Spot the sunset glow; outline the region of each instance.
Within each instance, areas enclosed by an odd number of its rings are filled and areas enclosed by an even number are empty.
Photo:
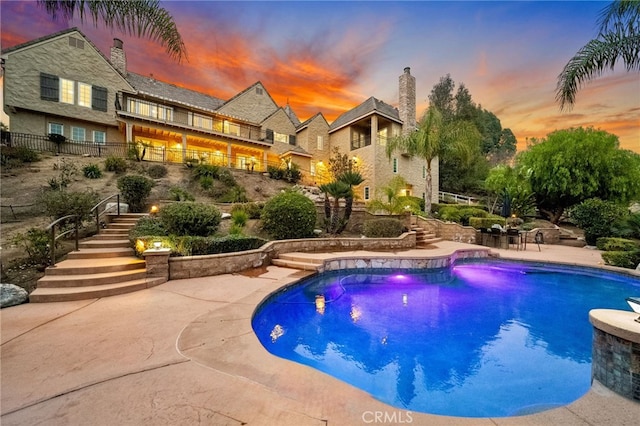
[[[561,112],[555,98],[556,80],[564,65],[583,45],[596,36],[598,14],[609,2],[467,2],[461,1],[439,2],[424,1],[408,2],[268,2],[166,1],[160,2],[174,17],[187,49],[187,60],[177,64],[158,43],[133,37],[89,23],[53,21],[35,1],[4,1],[0,2],[2,50],[76,25],[108,57],[113,38],[122,38],[130,71],[227,100],[258,81],[262,83],[279,106],[289,104],[302,122],[320,111],[330,123],[341,114],[372,96],[394,106],[398,101],[398,77],[408,65],[417,82],[417,111],[420,116],[428,105],[428,95],[439,79],[449,73],[456,84],[464,83],[477,104],[497,115],[504,128],[510,128],[517,138],[519,149],[525,149],[527,139],[544,137],[554,130],[579,126],[599,128],[618,135],[623,148],[640,152],[640,73],[627,71],[622,66],[587,84],[578,92],[575,108]]]

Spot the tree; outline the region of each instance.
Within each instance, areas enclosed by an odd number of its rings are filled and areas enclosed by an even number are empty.
[[[389,160],[395,151],[406,153],[411,157],[418,157],[426,161],[426,191],[425,210],[426,214],[431,214],[432,186],[432,162],[448,150],[453,150],[460,153],[460,157],[465,163],[471,160],[469,147],[478,141],[480,137],[475,126],[469,122],[463,121],[457,121],[445,122],[442,114],[435,106],[429,106],[419,123],[417,129],[407,135],[399,136],[390,139],[386,147],[386,153]]]
[[[179,62],[186,57],[186,48],[181,36],[177,30],[177,26],[169,12],[160,6],[158,0],[112,1],[70,0],[38,0],[39,4],[45,8],[52,18],[56,19],[58,15],[62,15],[64,19],[72,19],[77,16],[83,22],[86,17],[90,17],[96,27],[98,22],[102,22],[110,29],[116,28],[121,31],[140,37],[145,37],[160,43],[161,46],[165,47],[168,54]]]
[[[376,198],[370,201],[367,206],[368,211],[374,213],[378,211],[383,211],[391,215],[396,215],[404,213],[408,210],[413,211],[420,211],[420,205],[414,200],[405,196],[399,196],[401,190],[407,187],[407,182],[403,177],[398,175],[392,178],[387,185],[380,188]]]
[[[590,41],[575,54],[564,67],[558,78],[556,90],[556,99],[560,104],[560,109],[571,108],[574,104],[577,91],[585,82],[600,76],[607,69],[613,70],[617,62],[621,60],[625,65],[627,72],[634,70],[640,71],[640,1],[634,0],[618,0],[603,9],[598,20],[599,26],[599,32],[598,37]]]
[[[445,76],[440,78],[439,82],[433,87],[429,96],[428,97],[430,106],[432,106],[438,109],[446,122],[454,118],[456,108],[455,106],[453,92],[455,87],[455,83],[451,78],[449,73]]]
[[[528,171],[521,167],[514,168],[507,165],[501,164],[491,169],[485,182],[485,189],[495,197],[494,201],[489,211],[494,212],[497,204],[501,197],[505,198],[508,197],[512,213],[519,217],[525,217],[532,213],[535,208],[535,198],[530,186]]]
[[[521,154],[518,158],[518,164],[524,167],[530,174],[530,182],[539,210],[547,216],[552,223],[557,224],[566,209],[590,198],[596,198],[623,203],[633,200],[640,196],[640,155],[627,150],[620,150],[617,136],[604,131],[591,128],[573,128],[553,132]]]
[[[325,193],[324,209],[325,213],[325,228],[327,232],[336,235],[342,233],[346,228],[352,212],[353,202],[355,196],[353,187],[361,184],[364,180],[360,173],[353,171],[347,171],[337,177],[337,179],[331,182],[320,186],[320,190]],[[339,216],[341,198],[345,200],[345,209],[342,217]],[[334,201],[332,207],[329,198],[332,197]]]

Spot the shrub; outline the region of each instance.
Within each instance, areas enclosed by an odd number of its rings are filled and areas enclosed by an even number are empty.
[[[602,237],[597,239],[596,243],[596,247],[600,250],[607,251],[629,251],[640,248],[639,244],[631,240],[627,239],[610,237]]]
[[[44,191],[39,198],[39,202],[44,208],[46,214],[53,220],[69,215],[75,214],[80,216],[81,220],[86,220],[90,219],[91,213],[91,209],[96,205],[99,200],[98,194],[92,191],[79,192],[61,191]]]
[[[237,225],[241,228],[245,226],[249,218],[248,213],[243,210],[236,210],[231,212],[231,218],[233,225]]]
[[[163,207],[159,213],[159,217],[164,226],[169,234],[181,236],[185,235],[196,236],[207,236],[216,232],[221,220],[221,212],[214,206],[201,203],[191,202],[179,202]]]
[[[366,237],[373,238],[395,238],[402,234],[404,226],[400,220],[391,218],[383,218],[379,219],[373,219],[364,222],[363,229],[363,233]]]
[[[218,180],[220,181],[229,187],[233,187],[238,185],[233,175],[230,171],[226,169],[223,169],[219,171]]]
[[[424,212],[425,206],[425,201],[424,199],[420,197],[410,196],[399,196],[398,199],[399,200],[404,202],[405,200],[412,204],[419,206],[420,212]],[[434,211],[432,206],[432,212]]]
[[[137,222],[135,226],[130,230],[129,234],[129,238],[132,240],[143,237],[154,236],[167,236],[167,231],[161,220],[157,217],[141,217]]]
[[[220,174],[220,167],[215,165],[203,164],[199,164],[201,165],[194,166],[192,173],[194,179],[199,180],[203,177],[209,177],[213,179],[218,179]]]
[[[469,225],[469,219],[472,217],[486,217],[490,214],[486,210],[476,207],[472,207],[465,205],[439,205],[438,210],[438,215],[441,220],[456,222],[466,226]]]
[[[227,190],[223,195],[218,198],[218,201],[224,203],[236,203],[240,202],[241,203],[249,201],[246,195],[246,191],[244,187],[239,186],[235,185],[227,189]]]
[[[584,201],[571,209],[570,214],[572,220],[576,225],[584,230],[586,243],[590,245],[595,245],[598,237],[612,236],[612,225],[626,214],[626,208],[609,201],[604,201],[596,198],[592,198]]]
[[[231,215],[236,211],[240,210],[246,212],[250,220],[251,219],[260,219],[261,213],[264,207],[264,203],[260,202],[250,202],[246,203],[242,203],[234,204],[231,209]]]
[[[13,163],[17,164],[22,163],[30,163],[35,162],[40,160],[39,153],[29,148],[20,146],[14,147],[3,146],[0,148],[3,161],[3,167],[11,161],[9,160],[15,160]]]
[[[83,174],[86,178],[93,179],[97,179],[102,177],[102,172],[97,164],[90,164],[82,168]]]
[[[113,156],[108,156],[105,161],[105,171],[115,172],[117,174],[125,173],[128,167],[127,161],[124,158]]]
[[[50,264],[51,256],[50,244],[51,238],[49,232],[42,229],[34,228],[30,228],[25,234],[19,233],[12,238],[12,243],[22,248],[26,253],[31,264],[45,266]],[[60,243],[56,242],[56,247]]]
[[[506,219],[500,216],[493,215],[489,215],[486,217],[471,217],[469,220],[469,225],[476,229],[485,228],[491,228],[492,225],[497,224],[502,226],[506,226]]]
[[[166,176],[168,172],[167,168],[163,165],[159,164],[150,165],[147,171],[148,174],[151,178],[156,179],[161,178]]]
[[[195,201],[195,200],[194,196],[185,190],[179,187],[173,187],[169,189],[170,199],[174,201]]]
[[[180,236],[152,237],[138,237],[142,244],[136,246],[136,251],[139,256],[147,248],[152,246],[154,242],[160,240],[165,248],[170,248],[172,256],[188,256],[226,253],[250,250],[256,249],[262,246],[266,241],[258,237],[238,235],[230,235],[223,237]]]
[[[202,189],[207,190],[211,189],[213,187],[214,183],[214,178],[210,176],[203,176],[199,177],[199,183]]]
[[[141,175],[127,175],[119,178],[117,184],[125,203],[129,204],[129,211],[134,212],[139,212],[143,211],[148,197],[154,184],[153,180]]]
[[[268,166],[267,169],[270,178],[273,179],[279,180],[283,179],[291,183],[297,183],[301,179],[302,175],[297,164],[292,163],[290,167],[286,167]]]
[[[640,249],[629,251],[607,251],[602,253],[602,257],[606,264],[610,265],[624,268],[635,269],[640,262]]]
[[[78,169],[74,163],[70,162],[63,158],[60,163],[56,163],[53,168],[60,171],[59,178],[51,178],[48,182],[50,188],[55,190],[59,189],[63,189],[67,187],[72,181],[74,176],[78,173]]]
[[[271,179],[280,180],[283,178],[283,170],[276,166],[272,166],[270,165],[268,166],[267,167],[267,171]]]
[[[273,197],[265,203],[261,216],[262,226],[265,231],[276,239],[287,239],[304,238],[313,236],[313,232],[316,222],[317,214],[314,202],[299,192],[289,190],[281,193]]]

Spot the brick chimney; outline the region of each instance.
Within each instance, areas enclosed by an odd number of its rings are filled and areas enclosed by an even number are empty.
[[[410,73],[410,68],[406,67],[403,74],[399,78],[399,116],[403,123],[402,134],[405,135],[415,129],[416,125],[416,80]]]
[[[126,56],[123,47],[123,41],[117,38],[113,38],[113,45],[110,51],[110,59],[113,66],[121,73],[125,76],[127,75],[127,71]]]

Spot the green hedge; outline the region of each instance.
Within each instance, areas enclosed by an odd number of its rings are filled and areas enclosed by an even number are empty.
[[[463,205],[440,205],[438,212],[438,218],[442,220],[456,222],[466,226],[469,225],[469,219],[472,217],[485,217],[490,216],[488,212],[482,208]]]
[[[266,240],[257,237],[238,235],[229,235],[222,237],[173,236],[144,236],[138,237],[133,241],[137,255],[141,256],[143,251],[147,249],[153,249],[153,242],[161,241],[163,248],[169,248],[171,251],[171,256],[189,256],[228,253],[244,251],[256,249],[265,244]]]
[[[635,269],[640,262],[640,248],[635,250],[627,251],[606,251],[602,253],[602,257],[607,265],[615,266],[624,268]]]
[[[184,201],[170,204],[161,208],[159,212],[159,216],[160,220],[166,229],[168,234],[180,235],[203,236],[208,236],[215,233],[221,221],[221,213],[215,206],[196,202]]]
[[[402,234],[404,230],[404,226],[400,220],[391,218],[383,218],[379,219],[374,219],[363,222],[363,235],[369,238],[395,238]]]
[[[469,220],[469,225],[476,229],[485,228],[490,228],[493,224],[498,224],[502,226],[506,226],[506,219],[500,216],[490,215],[486,217],[471,217]]]
[[[596,243],[597,249],[605,251],[631,251],[639,248],[640,246],[638,243],[628,239],[611,237],[602,237],[597,239]]]

